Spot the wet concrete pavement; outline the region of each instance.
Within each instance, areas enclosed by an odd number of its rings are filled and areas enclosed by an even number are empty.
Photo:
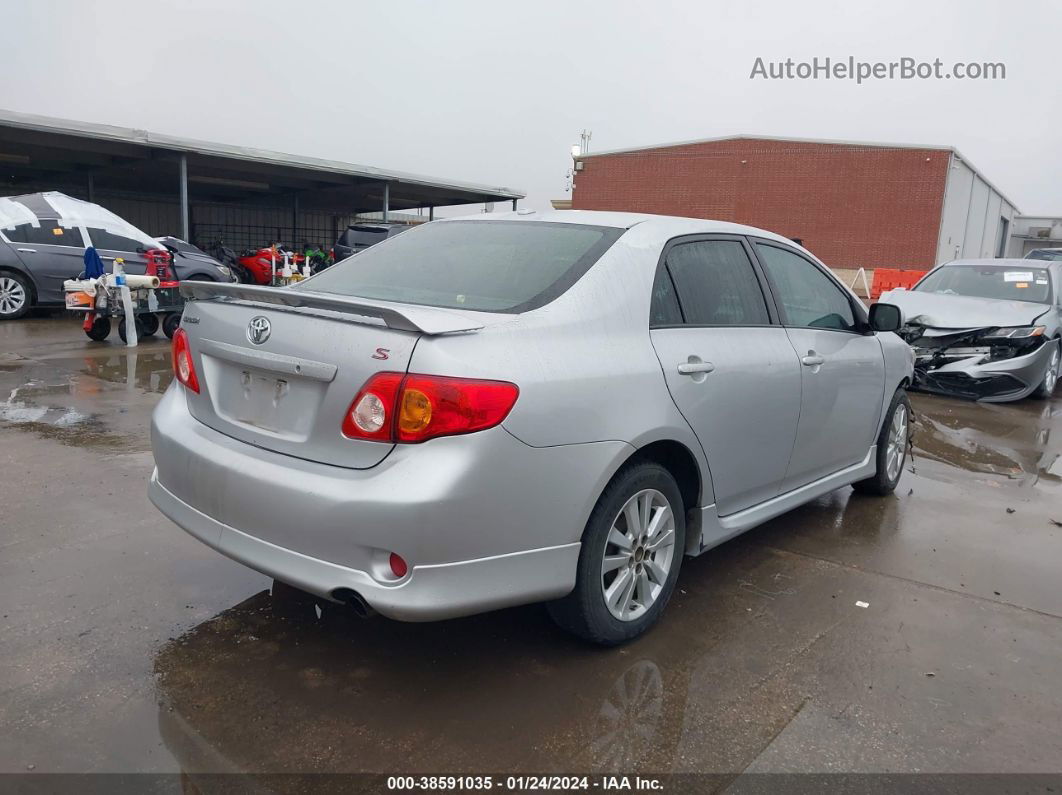
[[[621,650],[590,649],[556,630],[537,605],[428,626],[367,621],[268,595],[269,580],[209,550],[169,523],[148,503],[144,492],[152,464],[146,432],[150,409],[170,380],[167,344],[152,341],[136,349],[90,343],[66,317],[42,317],[0,325],[0,727],[0,771],[323,772],[672,772],[811,771],[1062,772],[1062,526],[1062,450],[1062,400],[990,407],[919,395],[914,456],[893,498],[865,498],[843,488],[686,564],[662,625]]]

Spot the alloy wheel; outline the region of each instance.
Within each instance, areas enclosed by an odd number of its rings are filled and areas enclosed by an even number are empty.
[[[1060,363],[1062,363],[1062,355],[1060,352],[1059,344],[1056,344],[1045,375],[1044,388],[1049,397],[1053,392],[1059,377]]]
[[[908,422],[907,410],[905,404],[899,403],[893,415],[889,433],[886,451],[886,474],[890,481],[895,480],[899,475],[906,453]]]
[[[20,282],[8,276],[0,276],[0,315],[11,315],[20,311],[24,306],[27,299],[25,288]]]
[[[601,587],[606,606],[613,616],[622,621],[635,621],[651,608],[662,592],[674,562],[676,529],[674,513],[668,500],[661,492],[654,489],[645,489],[632,496],[625,504],[613,521],[606,540],[601,569]]]

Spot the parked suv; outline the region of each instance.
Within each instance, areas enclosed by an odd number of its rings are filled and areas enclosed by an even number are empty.
[[[144,274],[146,266],[144,251],[165,246],[100,205],[75,199],[58,192],[47,192],[0,198],[0,320],[18,318],[34,306],[63,306],[64,302],[63,282],[78,276],[84,269],[83,256],[86,247],[95,245],[107,269],[116,257],[123,257],[125,272],[132,274]],[[174,262],[175,273],[179,279],[229,280],[215,260],[175,256]]]
[[[333,248],[335,261],[337,262],[369,247],[408,230],[413,227],[405,224],[355,224],[349,226],[338,238]]]
[[[659,618],[675,586],[681,563],[774,516],[844,485],[879,496],[892,492],[901,476],[908,443],[912,354],[896,333],[903,319],[898,308],[879,302],[870,311],[809,252],[770,232],[729,223],[618,213],[571,211],[443,221],[427,224],[287,289],[185,282],[184,326],[174,338],[175,381],[155,410],[151,430],[156,465],[148,493],[160,510],[197,538],[240,562],[323,599],[409,621],[433,620],[543,600],[561,626],[598,643],[618,643],[640,634]]]

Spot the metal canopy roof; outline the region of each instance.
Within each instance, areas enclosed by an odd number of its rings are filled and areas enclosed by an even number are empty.
[[[90,177],[95,189],[172,197],[177,193],[180,156],[187,158],[189,190],[192,200],[271,204],[280,196],[297,196],[301,208],[353,213],[378,211],[384,202],[384,185],[389,186],[389,209],[395,210],[522,199],[526,194],[514,189],[454,181],[348,163],[175,137],[146,131],[0,110],[0,181],[10,186],[8,193],[20,193],[19,186],[48,184],[58,190],[73,185],[83,189]]]

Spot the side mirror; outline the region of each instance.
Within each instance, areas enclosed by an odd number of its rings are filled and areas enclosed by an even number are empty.
[[[874,303],[869,310],[869,326],[875,332],[895,332],[902,328],[905,323],[904,311],[898,306],[887,303]]]

